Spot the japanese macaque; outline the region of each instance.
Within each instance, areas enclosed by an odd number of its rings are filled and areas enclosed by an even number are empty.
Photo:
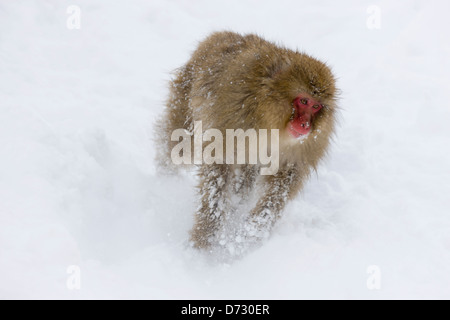
[[[336,123],[336,93],[335,80],[328,66],[306,54],[278,46],[252,34],[243,36],[232,32],[218,32],[211,35],[200,44],[186,65],[177,70],[175,79],[171,83],[170,94],[163,118],[158,122],[159,139],[163,144],[159,157],[159,164],[171,164],[171,151],[179,142],[171,140],[172,132],[180,128],[193,135],[194,121],[202,121],[203,130],[215,128],[224,133],[228,129],[279,129],[279,169],[274,175],[260,175],[261,164],[238,164],[204,163],[198,166],[200,202],[195,217],[195,224],[191,232],[191,242],[194,247],[212,250],[219,246],[234,246],[239,243],[260,243],[260,240],[268,237],[272,228],[281,215],[286,203],[297,195],[312,172],[326,153]],[[246,210],[243,223],[224,225],[233,220],[232,216]],[[251,208],[241,209],[251,204]]]

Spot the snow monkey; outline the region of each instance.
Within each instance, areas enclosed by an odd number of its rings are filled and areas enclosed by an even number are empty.
[[[194,128],[197,121],[201,121],[203,130],[216,129],[225,134],[228,129],[256,129],[279,130],[279,170],[271,175],[260,175],[261,163],[252,164],[247,161],[242,164],[229,164],[225,161],[209,164],[196,165],[200,182],[198,188],[200,201],[195,217],[195,224],[191,232],[191,243],[194,247],[212,250],[221,246],[229,246],[231,252],[238,243],[259,243],[270,234],[271,229],[279,218],[287,202],[298,194],[311,173],[325,154],[335,127],[336,111],[336,93],[335,78],[327,65],[306,54],[278,46],[253,34],[243,35],[231,32],[216,32],[201,42],[189,61],[177,71],[170,85],[170,94],[163,118],[158,123],[159,140],[163,145],[159,157],[159,164],[171,164],[171,151],[180,142],[171,136],[175,130],[182,129],[194,139]],[[240,223],[229,224],[238,213],[245,217]]]

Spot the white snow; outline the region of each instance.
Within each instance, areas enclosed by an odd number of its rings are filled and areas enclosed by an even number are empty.
[[[71,1],[1,1],[0,12],[0,298],[58,298],[62,299],[103,298],[213,299],[386,298],[450,298],[450,96],[449,1],[320,1],[195,0]],[[170,178],[160,176],[155,168],[152,125],[164,106],[170,72],[185,63],[198,42],[210,32],[227,29],[243,33],[254,32],[280,44],[299,49],[328,62],[339,79],[341,112],[339,131],[329,155],[302,194],[289,204],[284,216],[264,245],[242,259],[229,263],[217,262],[212,256],[187,248],[186,243],[196,207],[195,176],[188,174]],[[81,8],[81,30],[66,28],[67,8],[75,4]],[[381,10],[381,28],[370,30],[366,25],[369,6],[376,4]],[[81,267],[81,290],[69,290],[67,269],[73,265]],[[377,266],[381,273],[381,290],[368,290],[369,266]]]

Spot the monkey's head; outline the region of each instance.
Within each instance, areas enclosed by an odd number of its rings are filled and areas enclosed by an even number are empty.
[[[311,131],[313,122],[316,118],[316,115],[319,114],[320,110],[324,108],[324,105],[312,97],[307,93],[302,92],[295,98],[291,104],[292,106],[292,114],[289,122],[287,128],[292,137],[297,138],[307,134]]]
[[[335,115],[336,93],[335,80],[331,71],[325,64],[305,54],[289,51],[280,58],[277,58],[268,70],[269,74],[268,80],[265,85],[267,89],[271,92],[270,96],[271,104],[277,106],[277,112],[271,114],[274,118],[270,119],[271,123],[276,123],[281,130],[285,130],[292,139],[306,138],[312,132],[316,132],[315,136],[322,132],[326,133],[330,133],[334,130]]]

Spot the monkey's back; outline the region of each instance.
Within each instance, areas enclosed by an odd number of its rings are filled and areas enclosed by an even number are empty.
[[[215,32],[199,44],[198,48],[196,49],[187,65],[188,71],[193,72],[193,80],[211,80],[216,74],[219,78],[224,73],[229,73],[234,59],[242,60],[241,55],[255,46],[269,45],[268,42],[254,35],[249,35],[243,36],[239,34],[231,32]]]
[[[248,35],[244,36],[231,32],[219,32],[213,34],[201,42],[178,78],[188,79],[190,83],[189,94],[189,107],[193,120],[201,120],[206,128],[216,128],[220,130],[243,128],[241,129],[256,128],[265,122],[255,111],[256,107],[256,96],[263,93],[261,86],[261,80],[266,72],[266,66],[271,66],[264,59],[272,59],[281,49],[259,37],[255,35]]]

